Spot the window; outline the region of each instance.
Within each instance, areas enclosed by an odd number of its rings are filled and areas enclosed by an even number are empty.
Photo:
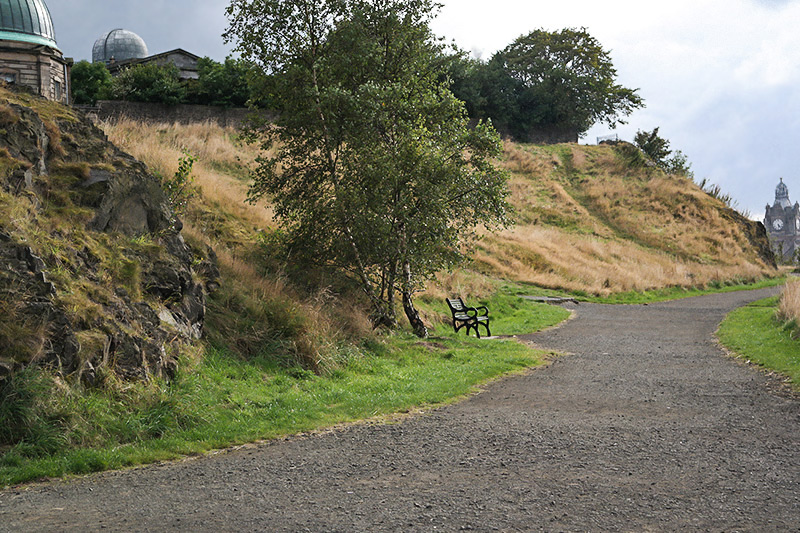
[[[16,82],[17,77],[16,73],[6,72],[2,73],[0,73],[0,80],[10,84],[15,84]]]
[[[61,100],[61,95],[62,91],[61,82],[55,80],[54,85],[54,100],[59,101]]]

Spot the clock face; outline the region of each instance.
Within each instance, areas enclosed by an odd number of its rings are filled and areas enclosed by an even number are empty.
[[[783,228],[784,224],[783,220],[779,219],[775,219],[777,220],[774,220],[772,225],[775,230],[780,230]]]

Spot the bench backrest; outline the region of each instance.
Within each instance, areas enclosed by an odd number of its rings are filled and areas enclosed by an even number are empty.
[[[462,299],[460,298],[453,299],[448,297],[447,300],[448,304],[452,312],[465,312],[467,308]]]

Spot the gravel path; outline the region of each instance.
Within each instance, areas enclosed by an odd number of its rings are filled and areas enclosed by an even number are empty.
[[[414,531],[601,531],[800,531],[800,401],[778,390],[775,380],[725,356],[711,338],[726,311],[774,292],[766,290],[710,296],[647,306],[577,305],[577,317],[558,329],[527,337],[538,345],[574,353],[528,375],[501,380],[470,400],[392,425],[366,424],[310,437],[301,437],[198,459],[0,492],[0,531]]]

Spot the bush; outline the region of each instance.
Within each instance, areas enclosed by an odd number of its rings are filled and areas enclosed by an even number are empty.
[[[17,373],[4,381],[0,382],[0,445],[13,445],[18,454],[23,456],[34,457],[52,453],[61,448],[65,441],[63,428],[59,426],[58,421],[48,417],[39,403],[50,394],[52,385],[43,370],[29,368]]]
[[[82,60],[74,65],[71,72],[71,83],[73,100],[75,104],[95,105],[98,99],[103,99],[109,96],[112,85],[112,79],[111,75],[103,63],[91,63],[85,60]]]
[[[198,61],[198,80],[192,80],[187,86],[186,102],[194,104],[227,107],[242,107],[247,105],[250,98],[250,87],[248,81],[252,65],[244,61],[227,58],[224,63],[219,63],[205,56]]]
[[[146,63],[133,66],[124,70],[112,81],[110,94],[113,99],[153,103],[162,103],[172,105],[185,101],[186,91],[180,81],[179,70],[175,65],[171,64],[162,66],[154,63]]]

